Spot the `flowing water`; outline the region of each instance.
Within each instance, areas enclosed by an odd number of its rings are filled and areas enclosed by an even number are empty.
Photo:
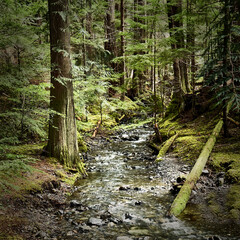
[[[214,231],[208,223],[204,222],[197,224],[192,221],[185,221],[172,217],[168,217],[168,210],[174,198],[170,193],[171,183],[183,172],[188,170],[186,166],[179,163],[173,158],[168,158],[157,164],[153,162],[155,157],[152,151],[147,145],[147,138],[152,132],[147,128],[141,127],[141,128],[126,132],[123,132],[109,142],[105,141],[95,142],[95,146],[93,146],[86,163],[89,171],[89,178],[79,181],[76,187],[76,191],[72,195],[70,203],[73,209],[69,214],[68,218],[72,221],[72,224],[78,226],[77,231],[82,234],[70,236],[66,239],[116,239],[120,240],[137,239],[169,239],[173,240],[198,239],[207,239],[211,236],[216,235],[219,231]],[[236,237],[230,237],[227,232],[220,232],[220,239],[239,239]]]

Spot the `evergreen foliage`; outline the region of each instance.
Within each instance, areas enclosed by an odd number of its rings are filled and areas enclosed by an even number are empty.
[[[24,2],[19,2],[11,1],[3,1],[2,5],[3,9],[0,14],[0,36],[1,34],[0,45],[1,64],[0,71],[0,91],[1,95],[0,112],[0,124],[5,127],[0,129],[1,142],[17,143],[20,140],[28,141],[34,138],[46,138],[46,122],[48,109],[48,94],[47,90],[49,86],[42,82],[46,76],[47,67],[49,67],[47,63],[49,53],[48,52],[45,44],[38,44],[43,35],[44,24],[39,24],[38,21],[43,21],[42,15],[46,13],[46,3],[43,1],[37,1],[30,4]],[[39,35],[39,28],[41,28],[41,34]]]
[[[239,111],[240,107],[240,73],[239,69],[240,57],[240,34],[238,1],[233,0],[229,0],[223,1],[220,1],[220,10],[216,18],[212,22],[206,38],[208,41],[208,45],[205,51],[205,57],[206,61],[201,70],[201,75],[205,77],[205,83],[210,86],[216,94],[217,103],[222,105],[231,100],[232,102],[232,108],[233,108]]]

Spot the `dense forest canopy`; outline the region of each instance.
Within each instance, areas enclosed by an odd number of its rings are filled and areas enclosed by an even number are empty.
[[[71,1],[54,1],[63,7],[54,14],[58,16],[58,22],[54,23],[52,29],[58,28],[64,33],[68,30],[70,39],[69,52],[71,59],[71,65],[70,72],[75,104],[74,111],[78,132],[78,140],[82,139],[81,131],[91,128],[91,119],[101,119],[109,127],[116,121],[133,112],[144,115],[152,114],[156,117],[191,109],[193,116],[204,111],[198,103],[198,97],[201,92],[208,91],[214,91],[214,100],[222,109],[226,119],[226,105],[231,100],[233,110],[239,111],[239,44],[240,32],[239,11],[240,5],[238,0],[221,0],[217,1],[193,0],[169,0],[165,1],[147,0],[108,0],[104,1],[80,0]],[[6,144],[44,140],[48,139],[49,116],[57,115],[56,109],[50,107],[49,91],[50,87],[50,24],[54,20],[48,7],[53,1],[37,0],[33,1],[25,0],[18,1],[10,0],[3,0],[2,5],[2,10],[0,14],[0,43],[1,65],[0,69],[1,113],[1,143]],[[59,21],[69,22],[65,29],[58,25]],[[68,54],[65,50],[55,49],[57,53]],[[59,87],[64,83],[64,79],[58,79]],[[225,120],[225,134],[227,135],[227,124]]]

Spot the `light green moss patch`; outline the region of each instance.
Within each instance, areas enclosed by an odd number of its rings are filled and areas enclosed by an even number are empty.
[[[232,218],[236,219],[240,219],[240,188],[240,184],[235,184],[231,186],[229,192],[227,196],[227,206],[228,206],[230,210],[229,212]]]
[[[178,137],[175,141],[173,153],[175,154],[181,159],[188,162],[193,163],[195,162],[201,152],[202,149],[206,141],[206,137],[204,137],[191,135],[189,136]]]
[[[240,160],[240,154],[238,154],[230,152],[216,152],[211,154],[211,161],[210,163],[214,168],[215,169],[219,171],[225,171],[227,172],[226,177],[230,182],[236,183],[240,183],[240,163],[239,158]]]
[[[41,154],[41,153],[43,149],[46,144],[45,142],[41,142],[43,143],[35,144],[28,144],[16,146],[8,146],[8,152],[12,153],[10,154],[25,155],[36,155]]]
[[[57,169],[56,174],[63,182],[65,182],[70,185],[74,185],[75,182],[80,175],[79,173],[69,175],[65,172],[62,170],[58,170]]]

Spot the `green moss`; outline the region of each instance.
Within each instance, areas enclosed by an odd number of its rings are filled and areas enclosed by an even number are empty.
[[[217,215],[219,216],[222,212],[221,206],[218,201],[217,196],[215,192],[210,192],[207,197],[208,206],[213,214]]]
[[[10,146],[8,147],[8,151],[13,154],[24,155],[36,155],[41,154],[42,151],[46,143],[41,143],[37,144],[28,144],[16,146]]]
[[[75,182],[79,176],[79,173],[73,174],[69,174],[69,176],[66,172],[59,170],[58,171],[57,169],[56,174],[59,178],[61,178],[62,181],[65,182],[70,185],[74,185]]]
[[[214,168],[215,169],[219,171],[223,171],[227,172],[226,177],[230,182],[240,183],[240,164],[239,160],[240,158],[240,154],[238,154],[230,152],[216,152],[211,154],[211,164]]]
[[[4,235],[0,234],[0,239],[11,240],[22,240],[24,239],[20,236],[13,235],[15,236],[11,235]]]
[[[192,135],[188,136],[178,137],[175,141],[175,147],[173,151],[173,153],[177,155],[181,160],[188,161],[191,163],[194,163],[198,157],[205,143],[206,139],[206,137],[204,136],[197,136]]]
[[[235,184],[231,186],[227,196],[227,205],[229,209],[230,216],[235,219],[240,219],[240,197],[239,199],[240,193],[240,184]]]
[[[88,150],[87,146],[83,139],[82,140],[82,136],[81,138],[79,133],[78,136],[78,142],[79,152],[87,152]]]

